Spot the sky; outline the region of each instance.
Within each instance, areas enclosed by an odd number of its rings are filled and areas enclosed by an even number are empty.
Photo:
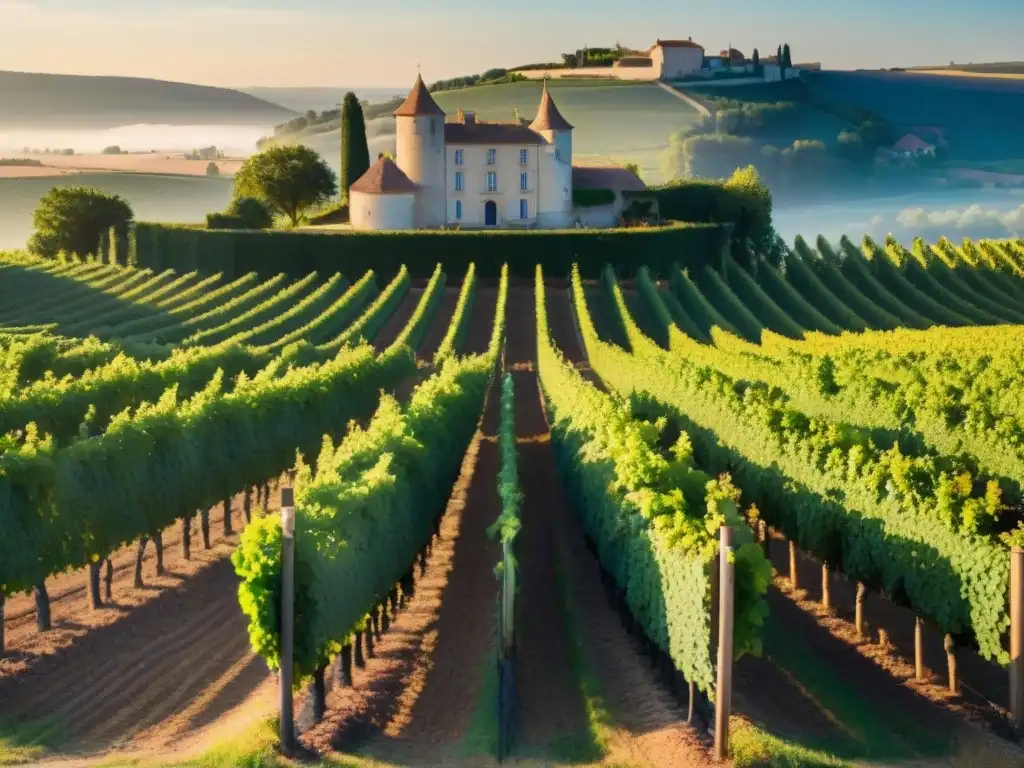
[[[1024,3],[1019,0],[793,0],[735,0],[715,1],[655,0],[634,4],[616,0],[477,0],[171,0],[0,0],[0,70],[136,76],[223,86],[401,87],[412,83],[418,64],[427,81],[535,62],[560,60],[560,52],[614,43],[644,49],[656,39],[691,38],[715,53],[731,44],[749,56],[754,47],[771,54],[781,42],[790,42],[794,61],[820,61],[824,68],[843,69],[993,61],[1024,60]]]

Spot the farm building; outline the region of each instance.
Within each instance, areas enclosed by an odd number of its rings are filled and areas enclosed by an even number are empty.
[[[456,226],[475,228],[568,228],[598,215],[588,209],[585,216],[574,210],[573,192],[577,171],[573,166],[572,125],[561,115],[545,83],[536,118],[530,123],[519,118],[501,121],[480,121],[474,112],[459,110],[453,120],[446,122],[445,113],[429,92],[419,76],[411,92],[396,112],[396,158],[381,157],[350,189],[350,220],[355,230],[394,230]],[[604,215],[613,224],[621,213],[621,195]],[[606,170],[603,176],[621,186],[622,178]],[[628,170],[629,184],[643,184]],[[592,172],[585,176],[590,184],[596,175]]]

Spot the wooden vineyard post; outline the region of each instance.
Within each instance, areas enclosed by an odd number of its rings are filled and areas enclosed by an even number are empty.
[[[759,534],[765,559],[771,562],[770,557],[770,540],[771,536],[767,524],[763,518],[758,521],[759,527]]]
[[[293,664],[294,600],[294,540],[295,524],[294,495],[291,487],[281,489],[281,515],[282,543],[281,654],[279,679],[280,685],[280,741],[283,754],[290,757],[294,751],[295,734],[292,689]]]
[[[789,577],[791,588],[794,591],[799,589],[798,558],[796,544],[791,539],[788,543],[789,553]]]
[[[858,582],[856,588],[855,615],[855,627],[858,638],[863,638],[864,634],[863,608],[867,590],[863,583]]]
[[[1013,724],[1019,734],[1024,728],[1024,549],[1015,546],[1011,549],[1010,586],[1010,710]]]
[[[826,612],[831,610],[831,605],[830,578],[828,563],[823,563],[821,567],[822,591],[822,598],[821,600],[822,606]]]
[[[956,647],[951,634],[945,634],[944,645],[947,657],[947,665],[949,684],[949,692],[954,695],[959,695],[959,688],[957,675],[956,656]]]
[[[920,616],[915,616],[915,638],[914,642],[915,650],[915,679],[920,681],[925,679],[923,655],[923,621]]]
[[[715,759],[721,763],[728,758],[729,748],[729,721],[731,706],[731,690],[733,655],[734,565],[732,559],[732,532],[729,526],[721,526],[720,531],[719,621],[719,626],[715,723]]]

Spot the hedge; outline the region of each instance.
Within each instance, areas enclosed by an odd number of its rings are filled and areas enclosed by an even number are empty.
[[[397,232],[314,232],[203,230],[192,227],[139,222],[134,229],[132,254],[138,266],[159,271],[170,268],[180,272],[222,273],[227,281],[253,271],[265,279],[283,272],[297,278],[316,271],[324,276],[339,271],[353,276],[371,269],[383,280],[390,280],[404,263],[413,277],[428,278],[439,261],[448,275],[463,275],[473,262],[480,278],[499,278],[502,264],[507,262],[513,275],[531,278],[538,262],[550,274],[568,275],[573,264],[578,262],[585,276],[597,278],[604,264],[611,264],[622,277],[632,277],[642,264],[658,275],[669,275],[674,263],[695,269],[705,264],[720,269],[729,246],[730,226],[726,225],[675,223],[660,227],[599,230],[594,229],[470,231],[428,230]]]
[[[641,191],[623,191],[624,199],[657,200],[659,214],[663,219],[696,222],[733,223],[736,229],[735,234],[738,238],[759,241],[766,236],[771,227],[771,205],[769,201],[765,210],[765,202],[742,187],[732,186],[716,180],[692,179],[676,181],[663,186]]]
[[[577,188],[573,190],[573,205],[579,207],[593,207],[605,205],[609,205],[615,202],[616,196],[614,190],[605,188],[587,189],[581,189]]]

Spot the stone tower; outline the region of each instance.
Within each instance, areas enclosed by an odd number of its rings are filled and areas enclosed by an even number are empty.
[[[538,223],[541,227],[563,227],[568,226],[572,210],[572,126],[560,113],[551,96],[545,79],[542,96],[537,115],[530,127],[548,142],[548,166],[540,188]]]
[[[394,113],[396,120],[396,163],[409,179],[418,186],[414,208],[414,223],[415,227],[442,227],[446,222],[445,153],[444,124],[446,115],[430,95],[419,74],[407,99]]]

